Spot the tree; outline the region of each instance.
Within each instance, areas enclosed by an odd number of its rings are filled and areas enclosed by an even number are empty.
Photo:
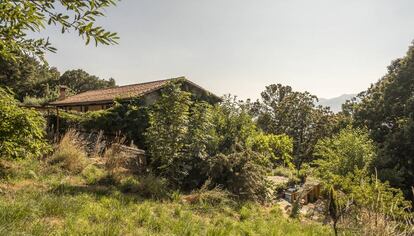
[[[0,87],[0,158],[23,158],[32,156],[37,157],[48,151],[49,147],[45,139],[45,121],[41,114],[33,110],[20,107],[11,93]]]
[[[93,90],[105,88],[112,87],[116,86],[115,81],[112,77],[108,80],[101,79],[97,76],[91,75],[80,69],[75,70],[68,70],[60,77],[58,81],[59,85],[65,85],[67,86],[76,93],[84,92],[89,90]]]
[[[223,100],[220,105],[215,105],[213,112],[213,122],[215,125],[216,132],[218,136],[218,144],[216,154],[220,153],[227,154],[234,152],[235,146],[240,145],[246,147],[248,141],[251,136],[256,134],[258,130],[249,111],[245,105],[242,101],[237,101],[237,97],[228,95],[223,97]]]
[[[146,133],[146,139],[151,160],[151,163],[157,172],[166,177],[170,178],[171,181],[178,186],[182,184],[183,180],[189,173],[191,166],[185,165],[187,157],[185,152],[188,130],[190,106],[192,105],[190,93],[182,91],[179,83],[171,83],[162,90],[162,95],[155,103],[149,114],[149,127]]]
[[[24,55],[22,55],[18,61],[14,61],[8,60],[1,56],[0,57],[0,86],[6,86],[12,89],[17,99],[23,102],[23,98],[27,96],[38,97],[44,97],[48,89],[52,89],[49,85],[58,81],[60,74],[57,69],[46,64],[42,64],[37,60],[35,58]]]
[[[104,16],[103,10],[116,4],[117,0],[71,0],[73,1],[61,0],[1,0],[0,5],[0,57],[15,60],[23,55],[29,55],[41,58],[43,59],[44,51],[56,52],[47,38],[34,39],[28,36],[26,32],[40,32],[45,29],[45,25],[53,25],[60,28],[62,33],[73,31],[76,32],[85,39],[87,45],[92,38],[96,44],[113,44],[117,42],[118,36],[114,33],[110,32],[95,24],[96,18]]]
[[[413,96],[414,92],[414,44],[410,46],[405,58],[394,60],[388,68],[388,73],[381,79],[367,90],[359,95],[360,102],[354,103],[352,107],[353,124],[358,127],[367,127],[372,138],[378,147],[378,157],[375,162],[379,171],[379,178],[383,180],[389,180],[392,186],[403,189],[406,195],[414,199],[411,189],[413,185],[414,173],[414,163],[413,159],[414,153],[414,100]]]
[[[403,222],[405,217],[410,217],[410,203],[404,199],[401,190],[390,187],[388,183],[379,181],[374,173],[374,162],[376,154],[375,150],[375,146],[368,133],[364,130],[347,127],[331,138],[325,138],[319,141],[315,148],[315,157],[320,158],[314,161],[318,176],[324,183],[325,188],[329,191],[328,212],[333,222],[335,233],[337,235],[337,225],[340,220],[344,218],[346,222],[354,221],[352,225],[360,225],[367,224],[361,230],[365,230],[372,225],[376,226],[380,219],[387,224],[390,222]]]
[[[315,102],[317,101],[317,97],[307,92],[294,92],[290,86],[284,86],[280,84],[273,84],[266,87],[265,91],[261,92],[262,101],[256,103],[256,113],[258,126],[267,133],[278,134],[286,134],[293,138],[293,153],[295,165],[299,170],[303,162],[311,161],[314,147],[319,139],[329,134],[333,123],[333,115],[329,108],[320,106],[315,106]]]
[[[69,87],[69,91],[67,91],[67,95],[74,94],[85,91],[116,86],[114,79],[110,78],[109,80],[99,79],[97,76],[91,75],[80,69],[66,71],[62,76],[56,68],[50,66],[46,63],[40,63],[40,61],[35,58],[29,56],[23,55],[19,61],[11,61],[0,57],[0,85],[10,87],[13,91],[17,99],[26,103],[46,103],[57,99],[59,95],[59,85],[65,85]]]

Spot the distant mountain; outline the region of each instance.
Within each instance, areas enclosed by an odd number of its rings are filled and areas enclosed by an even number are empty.
[[[342,107],[342,104],[346,102],[346,100],[348,100],[358,95],[356,94],[344,94],[340,96],[328,99],[322,98],[319,99],[319,105],[326,106],[330,107],[332,111],[336,113],[337,112],[341,111]]]

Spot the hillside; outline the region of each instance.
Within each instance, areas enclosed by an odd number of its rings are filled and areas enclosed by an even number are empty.
[[[331,108],[331,110],[335,112],[335,113],[341,111],[342,105],[344,103],[348,100],[356,96],[358,94],[343,94],[343,95],[336,97],[327,99],[325,98],[319,98],[319,100],[318,104],[323,106],[327,106]]]

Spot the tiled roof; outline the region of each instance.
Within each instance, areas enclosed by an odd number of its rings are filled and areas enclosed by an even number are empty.
[[[122,99],[126,99],[135,97],[139,97],[146,94],[159,89],[166,85],[169,81],[180,78],[176,78],[172,79],[169,79],[150,82],[128,85],[111,88],[96,90],[87,91],[73,96],[68,97],[62,100],[49,103],[52,105],[64,105],[79,104],[100,103],[113,101],[117,98]]]

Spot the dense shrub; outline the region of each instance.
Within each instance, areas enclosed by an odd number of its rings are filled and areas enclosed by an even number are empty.
[[[367,175],[372,168],[372,162],[375,156],[375,148],[367,133],[362,130],[349,128],[344,129],[338,134],[331,138],[327,138],[319,141],[315,149],[315,156],[320,158],[314,162],[318,167],[319,176],[329,182],[339,180],[343,177],[351,173],[355,173],[362,170]]]
[[[49,146],[45,139],[45,121],[41,114],[31,109],[27,109],[19,106],[18,102],[13,97],[11,93],[0,87],[0,157],[11,158],[24,158],[30,156],[38,157],[49,150]]]
[[[254,151],[263,154],[266,158],[265,162],[269,162],[269,167],[275,168],[282,165],[286,167],[293,167],[292,159],[293,143],[292,138],[286,135],[282,135],[266,134],[259,132],[255,135],[252,135],[247,141],[247,146]]]
[[[340,215],[341,220],[339,223],[346,226],[346,223],[353,226],[359,225],[361,231],[373,233],[375,235],[394,228],[393,235],[399,231],[394,227],[399,224],[404,225],[406,217],[413,217],[409,212],[411,206],[410,202],[406,201],[400,189],[393,188],[386,182],[380,182],[372,172],[375,155],[375,149],[373,144],[367,133],[362,130],[348,127],[344,129],[338,134],[328,139],[324,139],[319,142],[316,147],[316,154],[320,159],[314,162],[317,166],[317,172],[319,176],[324,182],[327,189],[336,190],[342,194],[337,194],[335,201],[337,211],[334,215]],[[380,221],[386,224],[380,227]]]
[[[217,141],[216,154],[221,153],[228,154],[232,153],[237,145],[241,145],[245,147],[250,137],[255,134],[258,130],[252,118],[249,114],[248,109],[235,97],[228,95],[223,98],[223,102],[220,104],[215,106],[213,112],[213,121],[217,135],[218,139]]]
[[[149,114],[149,127],[146,134],[146,139],[152,166],[157,173],[166,178],[176,187],[187,190],[191,190],[202,186],[207,179],[211,179],[211,187],[219,186],[242,199],[265,201],[267,190],[265,176],[266,172],[264,166],[268,167],[270,162],[289,163],[289,152],[292,147],[291,140],[284,136],[271,135],[254,138],[259,133],[251,117],[241,103],[230,97],[225,98],[223,104],[214,107],[206,103],[191,100],[190,94],[181,90],[179,85],[172,83],[164,89],[161,97],[154,105]]]
[[[208,159],[209,166],[208,175],[211,181],[211,184],[215,186],[221,186],[242,199],[246,200],[265,201],[268,194],[267,188],[269,183],[268,182],[265,175],[266,171],[263,166],[257,163],[257,159],[261,158],[260,154],[250,151],[240,151],[228,155],[220,154]]]

